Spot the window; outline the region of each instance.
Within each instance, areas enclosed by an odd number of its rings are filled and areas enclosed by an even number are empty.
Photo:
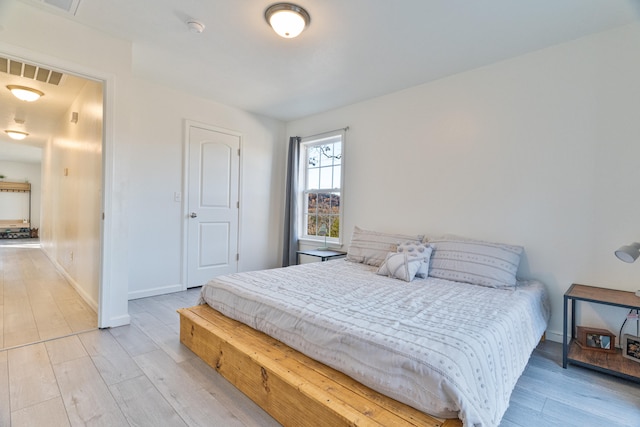
[[[340,243],[342,239],[341,223],[342,213],[342,183],[343,149],[344,131],[327,134],[317,137],[306,138],[302,140],[300,152],[301,194],[301,229],[299,234],[302,239],[324,241],[326,235],[327,243]]]

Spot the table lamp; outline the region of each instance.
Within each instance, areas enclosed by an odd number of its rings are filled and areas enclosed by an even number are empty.
[[[330,248],[327,245],[327,238],[328,230],[327,225],[323,223],[319,228],[317,234],[320,236],[324,236],[324,246],[322,247],[317,248],[317,250],[327,251]]]

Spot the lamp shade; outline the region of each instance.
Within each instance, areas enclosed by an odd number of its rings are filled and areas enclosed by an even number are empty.
[[[278,35],[285,38],[293,38],[298,36],[306,27],[310,22],[310,16],[306,10],[299,6],[289,3],[275,3],[265,10],[265,18],[269,24]]]
[[[616,257],[622,261],[629,263],[633,263],[640,255],[640,243],[634,242],[634,243],[620,247],[617,251],[616,249],[615,253]]]
[[[329,249],[327,245],[327,236],[329,233],[329,231],[325,223],[321,224],[317,232],[317,235],[322,236],[324,236],[324,246],[317,248],[319,250],[325,251]]]

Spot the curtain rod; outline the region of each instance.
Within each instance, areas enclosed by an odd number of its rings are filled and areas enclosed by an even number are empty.
[[[317,137],[327,134],[332,133],[339,131],[343,131],[345,132],[349,130],[349,126],[346,126],[346,127],[328,131],[323,132],[318,134],[300,137],[303,138],[303,139]]]

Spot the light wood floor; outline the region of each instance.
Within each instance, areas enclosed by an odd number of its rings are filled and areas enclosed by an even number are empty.
[[[0,244],[0,349],[17,346],[97,328],[97,314],[78,294],[54,266],[41,249],[37,239],[1,239]]]
[[[198,296],[199,288],[167,295],[130,301],[131,325],[107,330],[96,330],[0,352],[0,426],[167,426],[277,426],[275,421],[179,342],[179,320],[175,309],[194,305]],[[609,376],[572,366],[565,370],[560,367],[562,345],[547,341],[536,349],[512,396],[510,406],[500,426],[640,426],[640,386]]]

